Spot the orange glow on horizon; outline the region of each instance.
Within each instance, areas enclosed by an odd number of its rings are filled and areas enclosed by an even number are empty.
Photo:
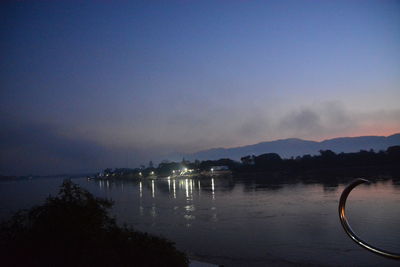
[[[398,125],[379,125],[373,124],[375,125],[364,125],[360,127],[357,129],[350,130],[340,135],[330,135],[319,138],[314,139],[310,138],[309,140],[316,141],[323,141],[329,139],[339,138],[344,137],[350,137],[371,136],[383,136],[387,137],[396,134],[400,133],[400,126]]]

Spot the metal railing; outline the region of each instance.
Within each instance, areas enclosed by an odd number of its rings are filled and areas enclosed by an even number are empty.
[[[350,238],[359,245],[364,248],[379,255],[394,259],[400,260],[400,254],[395,253],[387,251],[371,245],[360,238],[352,229],[346,217],[345,210],[346,202],[347,198],[352,190],[357,186],[361,184],[370,184],[370,181],[363,179],[356,179],[346,187],[342,193],[340,198],[338,212],[339,210],[339,217],[342,225],[345,231]]]

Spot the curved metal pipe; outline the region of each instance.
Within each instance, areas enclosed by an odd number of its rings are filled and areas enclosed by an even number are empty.
[[[356,235],[356,234],[352,229],[347,220],[345,213],[345,207],[347,198],[351,191],[357,186],[364,183],[370,184],[370,181],[363,179],[356,179],[350,184],[345,188],[341,195],[339,203],[339,215],[341,223],[345,231],[352,240],[362,247],[377,254],[394,259],[400,259],[400,254],[390,252],[373,246],[364,241]]]

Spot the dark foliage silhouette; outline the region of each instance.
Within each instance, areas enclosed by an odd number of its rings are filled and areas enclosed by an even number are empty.
[[[111,207],[113,203],[108,200],[94,197],[92,194],[66,179],[62,185],[57,197],[48,197],[43,205],[34,207],[31,209],[18,212],[8,221],[2,223],[0,230],[0,246],[2,266],[188,266],[188,260],[184,254],[176,250],[172,243],[165,239],[118,226],[113,218],[108,216],[107,209]]]
[[[400,146],[390,146],[386,151],[360,150],[359,152],[345,153],[336,153],[331,150],[320,150],[318,155],[312,155],[308,154],[301,156],[289,158],[282,158],[278,153],[266,153],[259,155],[249,155],[241,157],[240,162],[227,158],[223,158],[216,160],[209,160],[189,162],[190,161],[175,162],[163,161],[157,167],[136,169],[107,169],[103,171],[107,179],[145,178],[150,176],[167,177],[173,174],[179,174],[181,170],[186,168],[192,170],[191,175],[200,177],[211,170],[214,166],[223,166],[229,168],[234,177],[238,177],[241,179],[248,177],[262,176],[266,179],[273,177],[286,180],[293,179],[303,180],[311,179],[315,181],[324,181],[339,177],[347,179],[351,179],[356,177],[379,176],[383,176],[400,177]]]
[[[263,154],[258,156],[250,155],[241,158],[242,164],[233,170],[240,174],[247,173],[266,172],[295,177],[302,175],[311,175],[318,180],[322,180],[331,176],[348,176],[346,177],[384,174],[390,174],[395,176],[399,175],[400,167],[400,146],[393,146],[384,151],[375,152],[372,150],[369,151],[363,150],[353,153],[341,153],[337,154],[330,150],[321,150],[319,155],[305,155],[301,157],[286,159],[282,159],[277,153],[271,153]]]

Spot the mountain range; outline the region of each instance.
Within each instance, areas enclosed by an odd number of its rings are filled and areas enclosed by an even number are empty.
[[[240,160],[241,157],[248,155],[258,155],[266,153],[277,153],[283,158],[287,158],[305,155],[306,154],[314,155],[319,154],[319,150],[331,150],[337,153],[344,152],[357,152],[361,150],[368,150],[372,149],[375,151],[386,150],[389,146],[400,145],[400,133],[384,137],[386,136],[373,136],[345,137],[335,138],[322,141],[311,141],[294,138],[277,140],[275,141],[263,142],[256,144],[231,148],[216,148],[205,150],[190,154],[183,155],[184,158],[188,160],[214,160],[222,158],[229,158],[235,160]]]

